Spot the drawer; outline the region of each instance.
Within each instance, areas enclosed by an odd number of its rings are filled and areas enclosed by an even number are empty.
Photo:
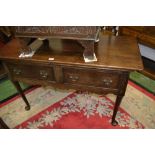
[[[51,81],[55,81],[53,68],[51,67],[44,66],[30,65],[25,65],[21,64],[23,65],[17,64],[7,64],[7,66],[10,72],[12,77],[15,78],[24,78],[35,79],[44,80]]]
[[[120,75],[119,73],[115,71],[111,71],[91,69],[68,68],[64,68],[63,71],[63,78],[64,76],[63,82],[66,83],[77,85],[84,85],[98,87],[111,88],[115,89],[118,88],[119,81],[120,77]]]

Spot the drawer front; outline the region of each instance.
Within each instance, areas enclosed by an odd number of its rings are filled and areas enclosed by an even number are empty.
[[[55,81],[53,69],[52,67],[43,66],[29,65],[12,64],[7,64],[7,65],[12,77],[15,78],[24,78],[35,79],[44,80],[51,81]]]
[[[120,77],[120,74],[116,72],[112,71],[103,71],[92,69],[82,69],[76,68],[78,69],[72,68],[64,68],[63,70],[63,74],[64,78],[63,81],[64,83],[68,83],[76,85],[84,85],[98,87],[111,88],[115,89],[118,88],[119,81]]]

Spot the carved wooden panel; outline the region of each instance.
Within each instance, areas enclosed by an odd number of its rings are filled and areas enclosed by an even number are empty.
[[[18,36],[37,37],[41,36],[48,37],[56,37],[63,38],[82,39],[95,40],[99,31],[99,27],[93,26],[16,26],[15,29],[15,35]]]

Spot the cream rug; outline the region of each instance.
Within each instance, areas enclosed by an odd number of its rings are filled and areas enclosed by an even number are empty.
[[[26,96],[29,101],[31,105],[31,110],[29,111],[25,111],[24,107],[26,106],[25,105],[22,99],[18,96],[8,101],[1,105],[0,106],[0,116],[6,123],[10,128],[14,128],[18,125],[35,115],[39,113],[42,110],[47,108],[55,103],[59,101],[59,102],[69,95],[73,94],[76,90],[63,90],[46,87],[40,87],[36,89],[34,88],[26,92]],[[135,84],[129,81],[126,92],[125,96],[122,101],[121,106],[125,111],[142,124],[143,124],[145,128],[155,128],[155,96],[154,96]],[[115,101],[115,95],[109,94],[107,96],[110,100]],[[91,96],[95,98],[99,98],[101,96],[96,94],[91,94]]]

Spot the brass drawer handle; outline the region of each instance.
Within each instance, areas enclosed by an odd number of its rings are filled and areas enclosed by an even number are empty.
[[[70,75],[69,76],[69,80],[70,78],[72,82],[74,82],[78,81],[79,77],[78,76]]]
[[[109,86],[110,86],[110,83],[111,85],[113,81],[110,79],[106,79],[102,80],[104,84],[104,85]]]
[[[41,78],[47,79],[46,78],[48,77],[48,73],[44,70],[41,70],[40,73]]]
[[[21,74],[21,70],[16,68],[14,68],[13,71],[16,75],[20,75]]]

